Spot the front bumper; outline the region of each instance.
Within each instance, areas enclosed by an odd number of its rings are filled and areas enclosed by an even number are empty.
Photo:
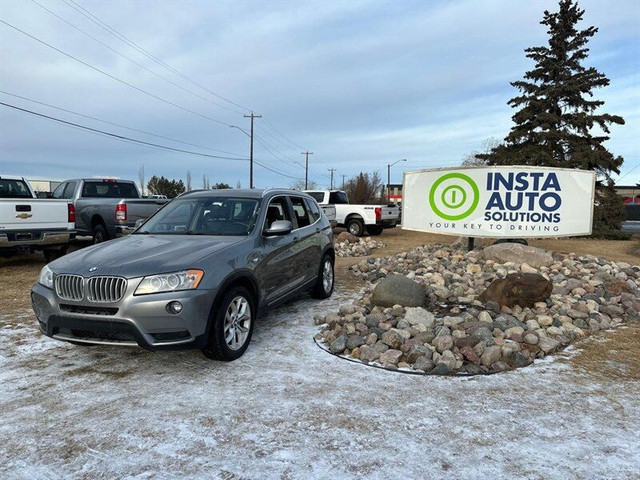
[[[54,291],[36,283],[31,292],[32,306],[38,320],[41,331],[47,336],[60,340],[91,344],[130,346],[139,346],[150,350],[203,348],[207,342],[207,329],[209,316],[216,292],[209,290],[198,290],[135,296],[133,294],[139,281],[130,281],[123,299],[114,304],[93,303],[86,300],[76,302],[59,299]],[[184,307],[180,314],[170,314],[165,307],[172,301],[180,301]]]

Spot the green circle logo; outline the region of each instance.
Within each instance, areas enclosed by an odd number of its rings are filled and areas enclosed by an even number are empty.
[[[450,173],[444,175],[437,179],[432,186],[429,193],[429,203],[432,210],[441,218],[448,220],[459,220],[468,217],[476,208],[479,202],[479,191],[477,185],[469,176],[459,173]]]

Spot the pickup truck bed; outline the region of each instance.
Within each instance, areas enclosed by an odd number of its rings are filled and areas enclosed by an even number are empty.
[[[134,231],[136,222],[140,219],[145,220],[170,200],[157,198],[141,198],[134,181],[111,179],[93,179],[73,179],[62,182],[53,193],[54,198],[64,198],[74,203],[76,214],[75,227],[79,235],[92,235],[95,244]]]

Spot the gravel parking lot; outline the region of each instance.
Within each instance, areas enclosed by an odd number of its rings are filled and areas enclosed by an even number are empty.
[[[2,422],[0,426],[0,478],[381,478],[637,478],[640,474],[640,329],[638,325],[592,337],[566,352],[527,368],[498,375],[463,378],[422,377],[384,371],[341,360],[322,351],[313,343],[313,315],[330,313],[357,296],[360,285],[346,273],[347,264],[361,259],[339,259],[337,293],[325,302],[306,297],[278,308],[259,321],[248,354],[233,363],[211,362],[196,352],[148,352],[142,349],[105,347],[76,347],[40,336],[28,303],[28,290],[43,262],[25,257],[0,263],[0,373]],[[386,247],[373,251],[377,257],[443,238],[397,230],[382,234]],[[633,252],[634,243],[617,242],[606,250],[639,263]],[[604,246],[575,239],[588,250]]]

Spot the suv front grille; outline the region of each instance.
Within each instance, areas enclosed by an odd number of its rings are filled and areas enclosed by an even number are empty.
[[[118,302],[125,294],[127,282],[124,278],[106,276],[90,277],[87,282],[87,297],[91,302],[108,303]]]
[[[58,297],[65,300],[81,301],[84,296],[84,281],[83,277],[75,275],[60,275],[56,277],[55,287]]]

